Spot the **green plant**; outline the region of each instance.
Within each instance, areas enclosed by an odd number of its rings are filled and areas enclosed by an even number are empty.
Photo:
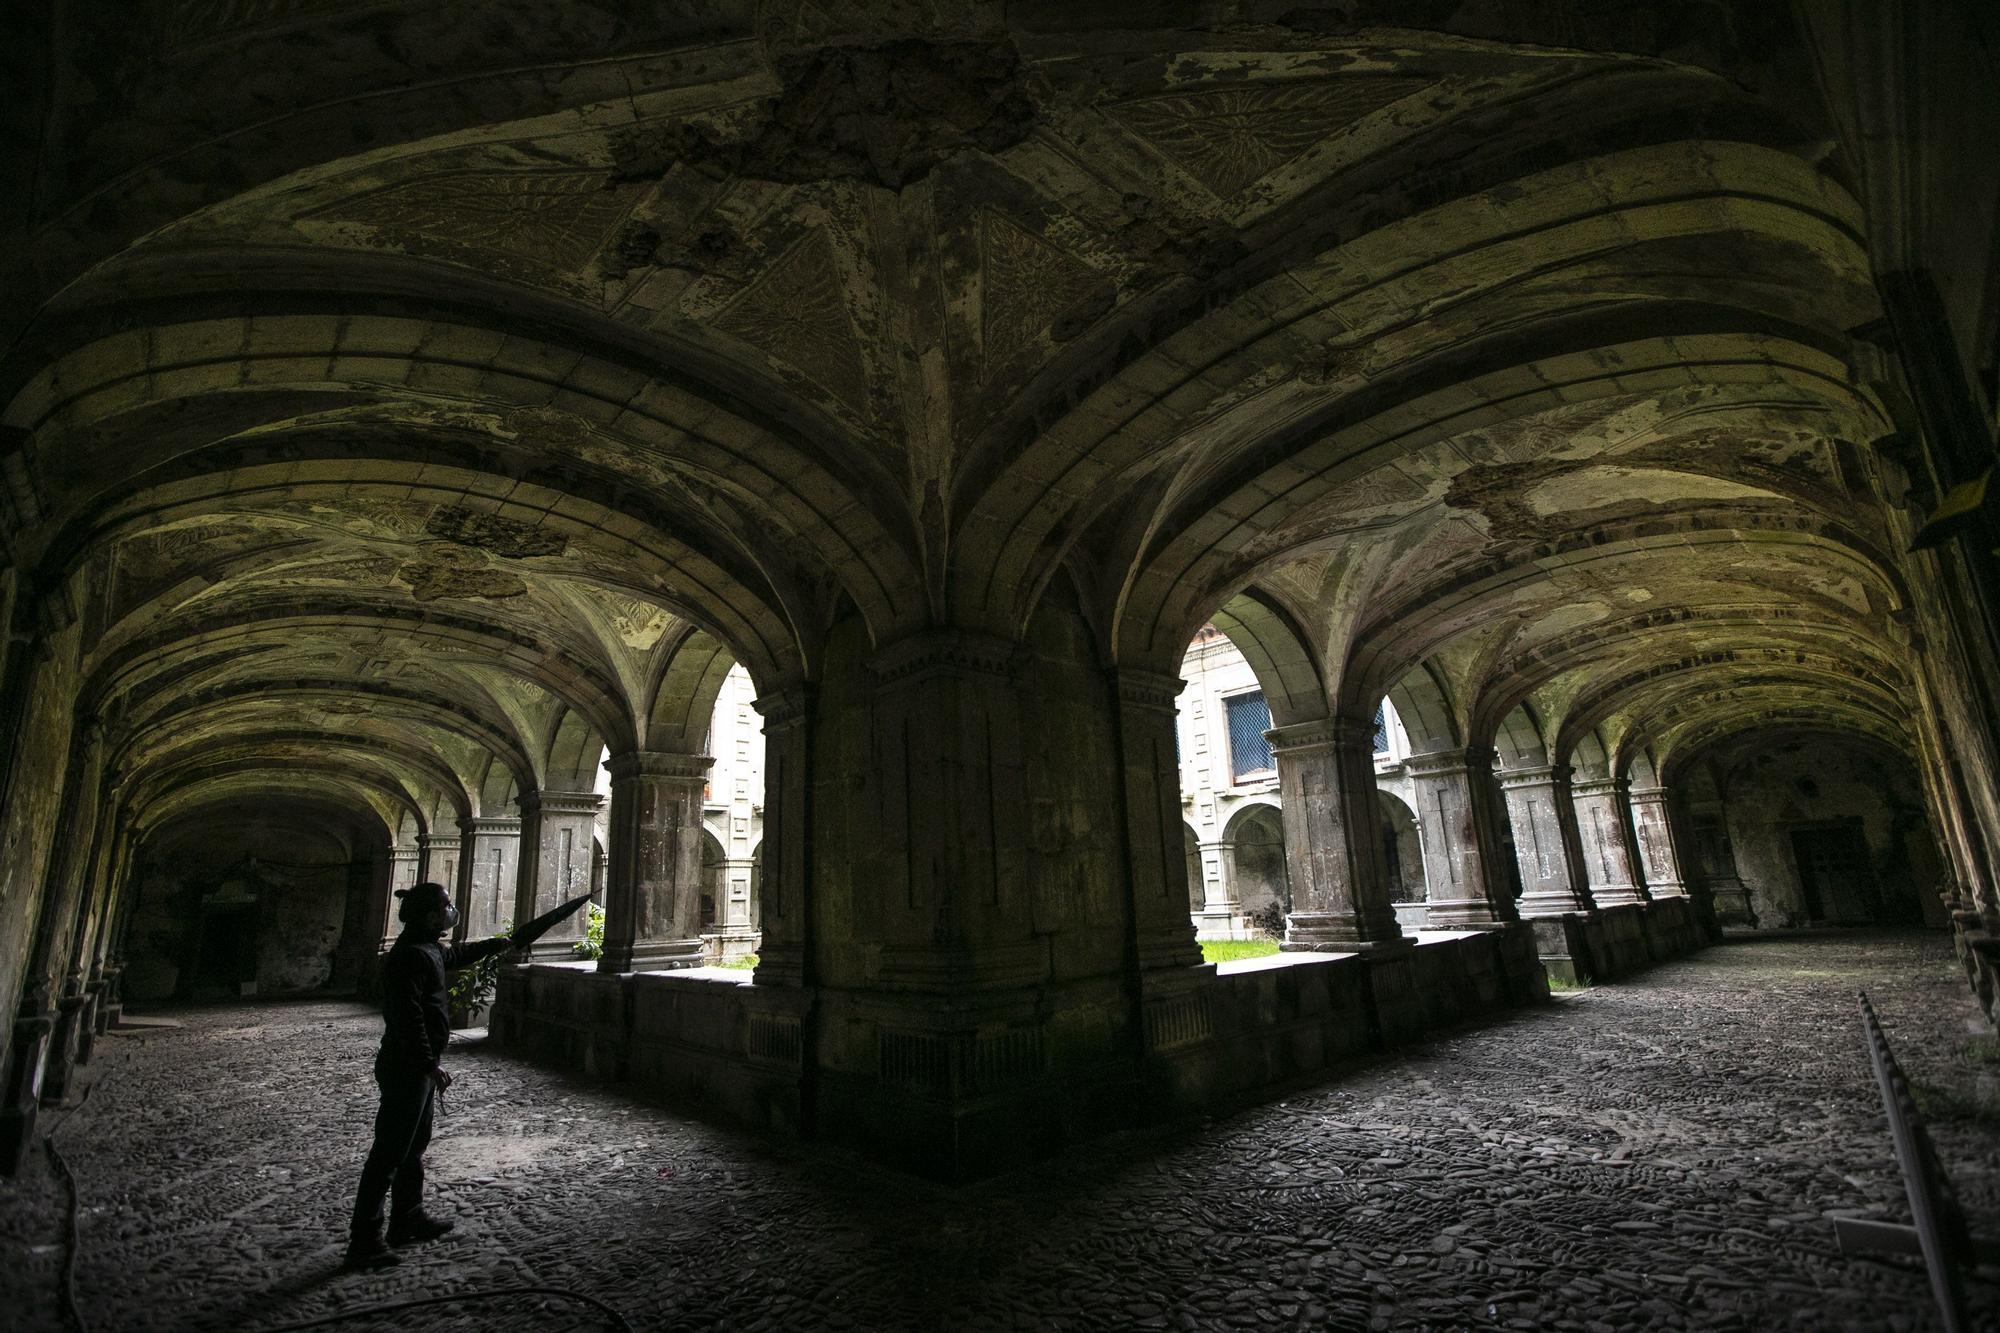
[[[587,959],[599,959],[603,953],[605,912],[599,905],[592,903],[587,906],[584,937],[572,945],[572,950],[576,957]]]
[[[474,1011],[490,1004],[497,988],[497,980],[505,951],[485,957],[467,967],[456,970],[449,979],[447,990],[449,1006],[454,1015],[468,1016]],[[502,924],[499,934],[507,934],[513,925],[509,921]]]

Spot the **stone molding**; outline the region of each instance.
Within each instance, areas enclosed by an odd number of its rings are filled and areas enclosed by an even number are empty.
[[[1358,743],[1367,745],[1372,755],[1374,727],[1371,719],[1365,724],[1353,717],[1337,715],[1331,717],[1272,727],[1263,733],[1274,753],[1307,754],[1328,749],[1347,747]]]
[[[1404,762],[1412,778],[1438,778],[1491,770],[1498,753],[1490,747],[1473,746],[1462,749],[1429,752],[1410,756]]]
[[[1670,794],[1667,788],[1662,785],[1642,788],[1628,788],[1628,797],[1633,803],[1664,804],[1669,800]]]
[[[597,792],[542,791],[523,793],[519,802],[523,818],[534,817],[595,815],[602,806],[604,798]]]
[[[1180,676],[1127,667],[1114,667],[1109,672],[1117,698],[1123,706],[1172,713],[1176,711],[1178,697],[1185,689],[1186,683]]]
[[[1568,779],[1572,770],[1567,765],[1546,765],[1524,768],[1497,770],[1495,776],[1502,788],[1508,790],[1536,787],[1555,787]]]
[[[1589,797],[1608,794],[1626,798],[1630,786],[1625,778],[1594,778],[1572,781],[1572,794],[1578,797]]]
[[[810,687],[803,685],[792,685],[757,696],[752,702],[752,706],[764,720],[764,731],[768,735],[802,725],[811,714],[812,694]]]
[[[449,851],[461,847],[461,835],[455,832],[450,834],[438,833],[428,833],[420,836],[420,848],[432,850],[444,849]]]
[[[869,660],[869,667],[881,686],[910,684],[940,675],[981,675],[1010,681],[1017,672],[1026,650],[1018,643],[968,631],[934,630],[910,635],[877,651]]]
[[[660,781],[706,784],[714,761],[713,756],[659,751],[635,751],[612,755],[604,764],[614,786],[638,778],[648,778]]]
[[[461,833],[470,836],[504,836],[510,834],[519,835],[522,820],[517,816],[477,816],[460,822]]]

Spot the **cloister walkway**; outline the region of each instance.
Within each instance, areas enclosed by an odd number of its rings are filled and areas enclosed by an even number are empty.
[[[1844,933],[1731,941],[1691,959],[1399,1053],[1292,1096],[1169,1134],[1132,1134],[957,1192],[734,1133],[468,1045],[450,1060],[459,1075],[431,1157],[435,1209],[458,1218],[458,1235],[384,1274],[336,1274],[345,1213],[373,1105],[366,1069],[378,1022],[355,1004],[307,1002],[180,1011],[181,1028],[117,1037],[89,1070],[90,1100],[56,1131],[82,1189],[80,1299],[93,1329],[261,1328],[377,1301],[525,1280],[581,1288],[620,1308],[638,1329],[1550,1328],[1922,1329],[1936,1326],[1919,1269],[1903,1261],[1853,1262],[1838,1255],[1827,1215],[1845,1210],[1906,1214],[1855,1019],[1854,990],[1867,987],[1925,1100],[1976,1230],[2000,1231],[2000,1060],[1939,935]],[[40,1160],[17,1184],[0,1185],[0,1309],[28,1313],[22,1328],[55,1329],[61,1189]],[[425,1311],[408,1328],[600,1328],[582,1307],[519,1302]],[[1983,1283],[1973,1297],[2000,1320],[2000,1285]]]

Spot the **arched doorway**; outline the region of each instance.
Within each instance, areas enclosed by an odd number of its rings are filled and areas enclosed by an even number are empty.
[[[1224,842],[1239,910],[1245,922],[1260,932],[1282,937],[1291,898],[1280,811],[1276,805],[1259,803],[1246,805],[1233,816],[1225,827]]]
[[[1420,834],[1414,812],[1397,795],[1377,789],[1377,801],[1381,814],[1381,840],[1388,867],[1392,902],[1421,902],[1427,898]]]

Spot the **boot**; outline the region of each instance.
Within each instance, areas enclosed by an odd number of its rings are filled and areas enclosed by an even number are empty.
[[[353,1231],[342,1267],[350,1269],[364,1269],[391,1266],[400,1262],[400,1257],[385,1243],[379,1230],[371,1229]]]
[[[390,1246],[399,1246],[423,1243],[440,1238],[454,1229],[455,1222],[431,1218],[419,1208],[409,1213],[392,1218],[389,1227],[387,1241]]]

